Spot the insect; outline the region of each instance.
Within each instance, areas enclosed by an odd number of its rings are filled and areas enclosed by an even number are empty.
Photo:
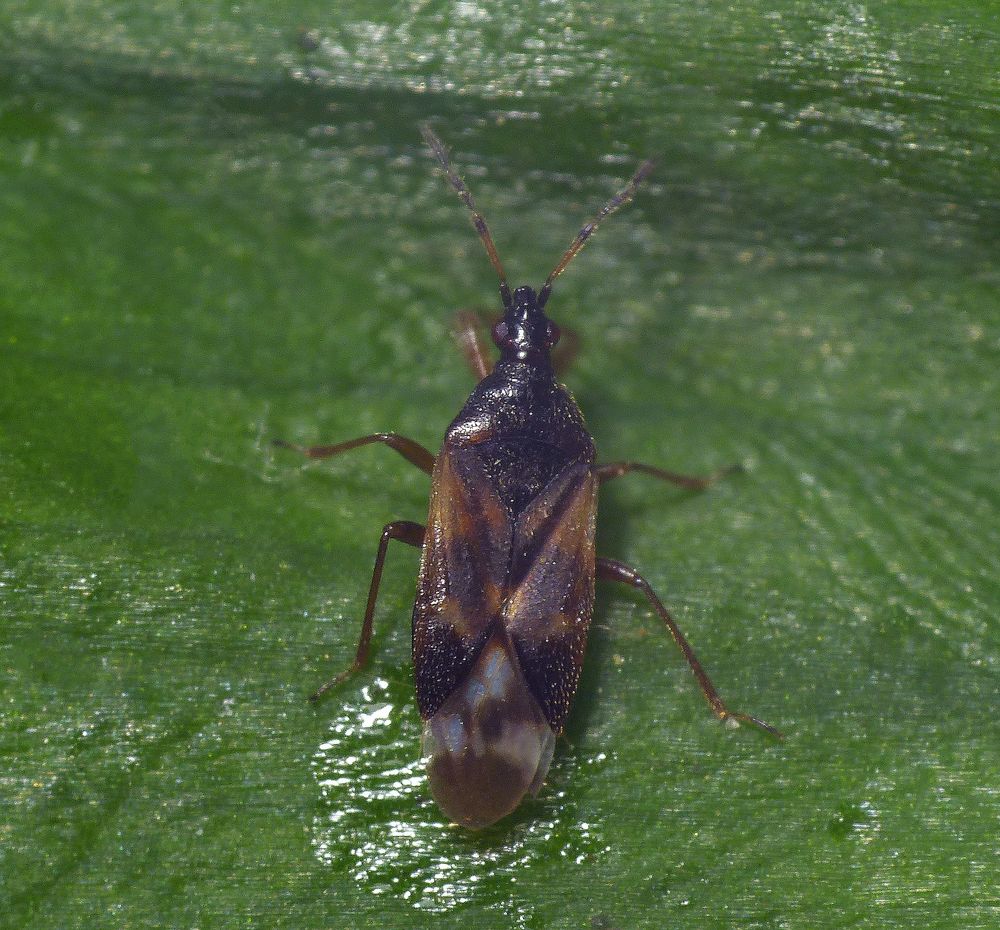
[[[522,285],[511,292],[490,231],[439,139],[425,126],[421,132],[452,187],[465,204],[498,278],[503,317],[491,330],[500,358],[492,368],[476,327],[463,317],[458,340],[480,382],[448,429],[437,457],[413,440],[391,432],[368,435],[332,445],[305,448],[278,441],[313,458],[327,458],[367,444],[383,443],[432,477],[427,525],[402,520],[385,525],[378,548],[354,664],[312,695],[315,700],[367,663],[377,597],[388,545],[393,540],[423,549],[411,628],[417,702],[423,722],[422,742],[432,795],[448,819],[472,829],[487,827],[512,812],[528,794],[535,795],[543,784],[578,685],[598,578],[621,582],[641,591],[672,634],[716,716],[725,721],[746,721],[780,737],[776,730],[753,716],[729,711],[676,623],[644,577],[621,562],[595,555],[595,520],[599,485],[635,471],[690,489],[703,489],[731,468],[705,478],[686,476],[629,460],[595,465],[595,447],[575,400],[557,380],[551,359],[561,331],[544,313],[555,282],[604,219],[630,200],[653,166],[643,162],[629,183],[581,230],[538,291]]]

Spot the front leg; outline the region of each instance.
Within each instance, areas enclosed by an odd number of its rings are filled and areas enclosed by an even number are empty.
[[[487,342],[483,334],[485,326],[477,313],[472,310],[464,309],[456,314],[452,327],[453,335],[468,366],[478,381],[484,380],[493,368]]]

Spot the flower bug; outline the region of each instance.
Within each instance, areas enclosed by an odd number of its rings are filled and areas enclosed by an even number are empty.
[[[423,722],[422,742],[432,795],[449,820],[473,829],[489,826],[515,810],[527,794],[536,795],[544,781],[578,685],[593,606],[596,577],[624,583],[643,593],[680,648],[713,712],[723,721],[745,721],[779,737],[778,731],[754,717],[728,710],[677,624],[645,578],[621,562],[595,555],[595,524],[598,487],[630,472],[643,473],[688,489],[703,489],[732,468],[704,477],[690,477],[632,461],[595,464],[595,447],[575,400],[557,380],[551,357],[561,331],[544,313],[554,283],[604,219],[628,202],[654,166],[646,160],[628,183],[581,230],[538,291],[526,285],[511,291],[489,230],[466,185],[452,167],[444,146],[428,127],[422,127],[425,140],[467,209],[498,278],[504,317],[491,330],[500,358],[492,367],[473,321],[460,316],[458,343],[480,382],[448,429],[437,457],[411,439],[392,433],[373,434],[332,445],[305,448],[278,441],[313,458],[327,458],[367,444],[383,443],[432,477],[427,525],[402,520],[385,525],[378,548],[354,664],[311,695],[314,701],[363,666],[368,659],[377,596],[389,541],[396,540],[423,549],[411,628],[417,702]]]

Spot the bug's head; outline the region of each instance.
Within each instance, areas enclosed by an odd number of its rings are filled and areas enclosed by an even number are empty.
[[[537,362],[548,359],[549,351],[560,339],[560,331],[557,325],[545,316],[538,294],[529,285],[516,288],[506,308],[504,316],[493,328],[492,336],[504,359]]]
[[[426,124],[421,130],[428,145],[442,167],[450,184],[471,213],[473,222],[499,280],[499,290],[505,313],[503,319],[493,328],[493,338],[505,360],[518,360],[536,363],[548,360],[550,350],[559,339],[559,328],[545,316],[544,309],[556,278],[561,274],[590,238],[604,219],[631,200],[637,188],[653,169],[653,161],[643,162],[628,184],[605,205],[590,222],[584,225],[538,292],[527,286],[518,287],[512,294],[490,232],[466,185],[452,167],[445,147]]]

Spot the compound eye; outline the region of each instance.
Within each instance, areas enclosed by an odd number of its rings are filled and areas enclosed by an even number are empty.
[[[560,328],[553,322],[549,321],[547,325],[546,340],[546,347],[550,348],[558,342],[561,336]]]
[[[507,326],[504,320],[500,320],[492,327],[492,337],[497,348],[503,348],[509,340],[509,335]]]

